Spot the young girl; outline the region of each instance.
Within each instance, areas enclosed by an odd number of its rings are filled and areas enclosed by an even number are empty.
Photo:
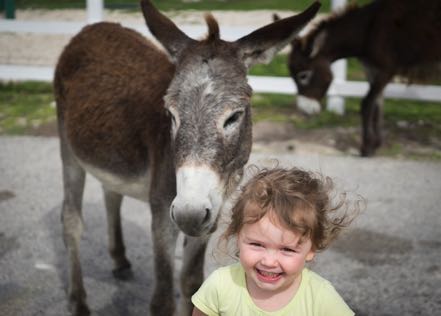
[[[239,263],[217,269],[208,278],[192,298],[194,306],[193,316],[205,315],[252,316],[260,315],[343,316],[355,315],[329,282],[305,267],[305,263],[312,260],[316,252],[324,250],[343,228],[349,224],[352,218],[347,211],[340,217],[331,216],[333,212],[346,205],[343,197],[337,205],[332,206],[332,199],[329,194],[332,189],[332,181],[295,168],[289,169],[276,168],[271,170],[263,170],[251,179],[244,187],[232,210],[232,220],[223,236],[227,242],[234,238],[238,249]]]

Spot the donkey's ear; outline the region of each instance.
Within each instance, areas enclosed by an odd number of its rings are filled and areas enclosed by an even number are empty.
[[[321,5],[320,3],[316,1],[308,8],[300,14],[287,18],[279,20],[257,30],[243,37],[236,41],[238,45],[243,61],[248,68],[253,65],[259,63],[269,63],[275,54],[293,40],[296,35],[317,13]]]
[[[304,37],[295,37],[293,41],[291,43],[291,49],[297,54],[301,54],[306,57],[307,57],[310,55],[311,51],[311,47],[308,47],[306,38]]]
[[[141,7],[147,25],[150,31],[166,49],[175,62],[179,57],[179,54],[190,44],[197,41],[190,38],[177,27],[171,20],[156,9],[150,0],[141,0]]]
[[[327,32],[325,30],[321,30],[318,35],[316,35],[312,43],[310,50],[309,58],[313,58],[316,57],[321,50],[324,45],[326,41],[327,36]]]
[[[299,37],[295,37],[293,41],[291,43],[292,50],[298,51],[302,51],[303,49],[302,41]]]

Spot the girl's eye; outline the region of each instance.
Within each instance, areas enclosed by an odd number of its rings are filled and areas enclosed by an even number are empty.
[[[254,247],[262,247],[262,245],[258,243],[252,242],[249,244]]]
[[[283,248],[282,251],[288,253],[296,253],[297,251],[291,248]]]

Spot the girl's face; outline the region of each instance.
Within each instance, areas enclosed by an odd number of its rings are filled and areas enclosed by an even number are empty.
[[[266,214],[262,219],[253,224],[248,224],[244,225],[239,234],[238,239],[239,259],[246,273],[247,286],[251,296],[262,294],[281,293],[287,291],[294,291],[300,283],[302,269],[304,268],[305,262],[313,259],[314,253],[310,239],[305,239],[300,243],[300,235],[274,224]]]

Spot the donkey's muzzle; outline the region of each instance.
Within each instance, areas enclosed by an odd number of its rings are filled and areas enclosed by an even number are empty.
[[[176,174],[177,194],[170,207],[170,215],[172,219],[180,229],[186,234],[190,236],[199,236],[210,233],[216,221],[222,202],[223,185],[218,175],[213,169],[206,165],[192,165],[189,164],[179,167]]]
[[[178,198],[173,201],[171,206],[170,213],[172,219],[176,224],[182,232],[183,232],[187,235],[197,237],[209,233],[213,224],[212,218],[213,216],[213,208],[211,204],[208,200],[204,202],[197,203],[197,201],[190,202],[184,201]]]

